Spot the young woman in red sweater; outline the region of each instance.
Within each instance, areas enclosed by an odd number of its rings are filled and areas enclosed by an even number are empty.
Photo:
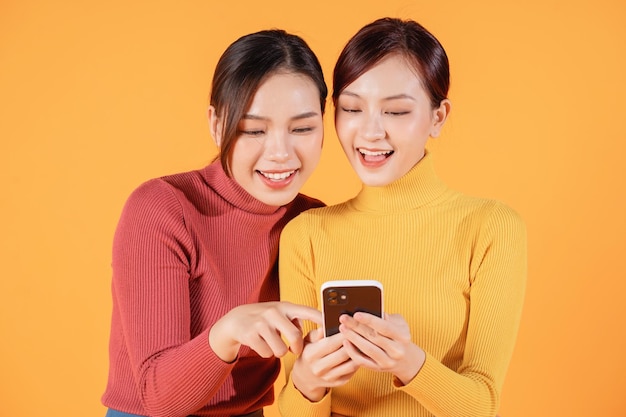
[[[299,213],[323,203],[298,193],[320,160],[323,136],[323,118],[327,89],[318,59],[302,39],[280,30],[267,30],[244,36],[229,46],[217,64],[213,80],[209,116],[211,132],[220,150],[218,159],[203,169],[146,181],[131,194],[124,208],[114,237],[112,294],[113,300],[108,385],[101,401],[108,407],[107,416],[263,416],[263,407],[273,402],[273,384],[279,372],[279,358],[289,350],[299,354],[302,349],[302,335],[298,320],[322,321],[316,309],[278,301],[277,260],[279,235],[284,225]]]

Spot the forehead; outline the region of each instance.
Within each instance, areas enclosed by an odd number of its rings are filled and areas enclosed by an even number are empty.
[[[316,85],[308,76],[298,73],[288,72],[290,73],[278,72],[267,77],[259,86],[254,95],[248,108],[245,113],[247,116],[274,117],[284,116],[289,117],[306,112],[313,112],[321,114],[320,95]]]
[[[368,95],[398,95],[417,92],[422,89],[422,80],[414,64],[404,57],[400,55],[394,54],[383,59],[362,74],[342,91],[340,95],[355,95],[359,96]]]

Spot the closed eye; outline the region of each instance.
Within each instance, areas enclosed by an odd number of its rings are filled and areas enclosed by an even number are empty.
[[[254,136],[254,137],[263,135],[265,132],[262,130],[241,130],[238,132],[242,135],[250,136]]]
[[[358,109],[348,108],[342,107],[341,110],[348,113],[358,113],[362,111]]]
[[[411,113],[408,111],[401,111],[397,112],[393,111],[388,111],[384,113],[393,116],[400,116],[405,115]]]
[[[312,127],[310,127],[306,126],[308,127],[304,127],[294,128],[292,131],[293,133],[298,134],[305,134],[310,132],[314,130],[314,128]]]

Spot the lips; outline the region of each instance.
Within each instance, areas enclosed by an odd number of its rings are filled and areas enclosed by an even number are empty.
[[[275,181],[280,181],[284,180],[288,178],[296,172],[296,170],[291,170],[293,171],[279,172],[281,173],[274,172],[270,172],[258,171],[261,175],[270,180]]]
[[[258,170],[256,171],[263,182],[269,187],[274,189],[278,189],[286,187],[293,181],[298,170],[294,170],[277,172],[271,172]]]
[[[384,164],[388,157],[392,155],[395,152],[392,150],[370,150],[362,148],[356,148],[359,153],[362,161],[364,165],[373,167],[378,166]]]

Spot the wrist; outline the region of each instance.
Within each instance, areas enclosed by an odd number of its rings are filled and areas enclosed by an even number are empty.
[[[232,363],[237,359],[240,347],[240,343],[231,339],[223,334],[220,330],[221,329],[217,322],[210,330],[208,336],[208,341],[209,345],[215,354],[223,361],[227,363]]]
[[[327,387],[314,386],[307,382],[305,378],[300,378],[294,367],[291,373],[291,380],[296,390],[300,392],[302,396],[311,402],[318,402],[322,400],[329,390]]]
[[[424,364],[426,359],[426,355],[424,351],[419,347],[417,345],[413,345],[414,351],[408,356],[412,358],[410,362],[395,374],[396,378],[404,385],[408,384],[418,375]]]

